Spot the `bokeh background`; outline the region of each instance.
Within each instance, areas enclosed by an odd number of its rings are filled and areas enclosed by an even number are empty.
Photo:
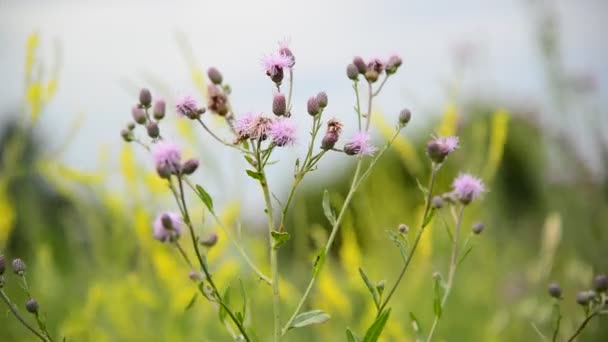
[[[421,218],[423,201],[415,180],[427,181],[429,167],[423,148],[431,133],[460,135],[463,148],[447,162],[439,178],[438,191],[446,191],[458,171],[476,172],[489,185],[490,193],[465,216],[465,227],[481,219],[488,229],[474,240],[474,248],[461,268],[437,334],[437,340],[464,341],[539,340],[536,329],[550,335],[552,302],[545,292],[550,281],[559,281],[564,289],[564,337],[583,319],[573,299],[577,291],[588,288],[594,274],[608,271],[607,157],[608,47],[604,36],[608,6],[605,1],[358,1],[53,1],[0,1],[0,250],[9,258],[20,256],[28,263],[28,277],[52,332],[74,341],[228,340],[212,305],[195,295],[196,287],[187,277],[188,269],[175,252],[151,238],[151,220],[159,210],[176,209],[167,188],[155,176],[149,154],[120,140],[119,131],[130,119],[130,109],[141,86],[172,103],[176,97],[189,94],[205,101],[207,67],[217,66],[233,89],[232,102],[237,112],[270,110],[273,88],[259,65],[260,57],[276,48],[277,41],[288,38],[297,59],[294,110],[303,142],[310,119],[305,112],[306,99],[322,89],[329,94],[328,114],[346,122],[346,137],[354,131],[353,94],[344,69],[354,55],[387,57],[397,52],[405,64],[387,86],[375,105],[374,139],[379,144],[388,137],[401,107],[411,108],[414,119],[359,192],[346,216],[335,250],[308,305],[331,312],[330,323],[289,333],[288,340],[341,340],[347,326],[361,333],[372,321],[374,309],[356,268],[363,266],[374,280],[395,280],[401,259],[385,233],[403,222],[415,228]],[[202,162],[196,179],[212,194],[227,226],[241,224],[244,243],[266,269],[264,214],[257,184],[243,173],[245,163],[190,124],[170,115],[162,128]],[[292,311],[308,279],[315,253],[324,243],[329,228],[320,206],[322,190],[331,189],[333,205],[344,201],[354,162],[344,155],[333,154],[325,158],[299,191],[288,223],[293,239],[280,250],[285,312]],[[386,342],[415,340],[409,313],[414,312],[424,330],[432,324],[433,271],[446,272],[450,244],[441,220],[435,220],[393,303],[393,314],[383,337]],[[251,322],[264,340],[267,335],[269,290],[252,276],[220,231],[220,242],[208,255],[222,287],[243,281],[250,297]],[[281,152],[281,163],[270,170],[273,191],[281,198],[287,192],[294,160],[307,147],[302,143]],[[9,314],[0,316],[0,340],[21,341],[30,338]],[[599,320],[592,322],[580,340],[599,341],[608,338],[608,331]],[[5,289],[18,304],[26,298],[10,274]],[[200,226],[207,232],[218,230],[209,219]],[[221,122],[206,118],[218,131],[225,132]],[[196,221],[204,219],[201,203]]]

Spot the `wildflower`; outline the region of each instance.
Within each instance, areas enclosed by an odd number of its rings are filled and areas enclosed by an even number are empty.
[[[188,159],[183,165],[181,169],[181,173],[186,175],[190,175],[194,173],[197,169],[199,166],[199,161],[196,159]]]
[[[361,57],[357,56],[353,58],[353,62],[352,63],[357,69],[360,74],[365,74],[367,70],[367,67],[364,61]]]
[[[271,79],[274,83],[280,84],[283,78],[284,74],[284,69],[292,67],[295,60],[283,53],[279,52],[273,52],[263,58],[261,62],[264,69],[266,73]]]
[[[194,281],[199,281],[203,280],[203,278],[200,272],[198,272],[193,270],[191,271],[190,271],[188,275],[189,279],[193,280]]]
[[[339,121],[335,119],[330,119],[327,124],[327,130],[325,135],[322,140],[321,147],[324,150],[329,150],[333,148],[338,140],[340,135],[342,131],[343,124]]]
[[[178,174],[181,168],[181,152],[178,146],[170,142],[161,141],[155,144],[152,150],[152,156],[156,166],[157,170],[162,177],[160,170],[164,170],[169,172],[171,174]]]
[[[587,305],[589,301],[589,297],[587,291],[580,291],[576,296],[576,301],[579,305],[583,305],[583,306]]]
[[[409,231],[409,227],[405,224],[400,224],[398,227],[398,231],[403,234],[407,234]]]
[[[25,306],[26,310],[30,313],[35,314],[38,312],[39,306],[38,302],[35,299],[31,298],[30,299],[26,301]]]
[[[464,204],[468,204],[472,201],[480,197],[486,190],[483,182],[479,179],[469,174],[461,174],[453,181],[453,191],[459,201]]]
[[[368,81],[372,83],[376,82],[380,74],[383,72],[384,68],[384,64],[381,60],[377,58],[374,58],[368,62],[367,67],[365,73],[365,77]]]
[[[150,138],[158,138],[160,134],[160,132],[158,124],[155,122],[151,121],[147,123],[146,126],[147,133]]]
[[[249,139],[253,139],[264,140],[267,138],[270,128],[272,124],[272,120],[259,114],[251,113],[246,113],[242,119],[237,120],[235,127],[236,131],[239,136],[239,140]]]
[[[181,218],[180,214],[173,212],[163,212],[157,216],[153,224],[153,235],[156,240],[163,242],[168,242],[175,241],[181,234],[183,230],[183,222]]]
[[[285,55],[291,59],[291,64],[290,62],[289,68],[293,68],[295,64],[295,57],[293,53],[289,47],[290,41],[290,40],[286,38],[278,42],[279,46],[279,53]]]
[[[318,115],[320,111],[319,104],[317,97],[313,96],[314,97],[310,97],[307,102],[307,112],[312,116]]]
[[[284,94],[280,93],[276,93],[273,98],[272,109],[273,113],[278,116],[283,116],[285,115],[287,110],[286,103],[286,99]]]
[[[408,124],[411,119],[411,113],[409,109],[403,109],[399,114],[399,124],[403,127]]]
[[[601,275],[597,275],[594,279],[594,287],[597,292],[606,292],[608,289],[608,277],[604,274],[599,274]]]
[[[560,299],[562,294],[562,292],[561,288],[559,284],[554,282],[555,283],[550,284],[548,288],[548,292],[550,296],[555,298]]]
[[[372,155],[376,151],[376,147],[371,144],[370,140],[371,138],[367,132],[358,132],[351,138],[349,142],[345,144],[344,148],[344,152],[348,155]]]
[[[354,64],[350,63],[352,64],[348,64],[346,70],[346,74],[348,78],[354,81],[357,81],[358,79],[359,72],[357,68]]]
[[[222,84],[223,78],[222,74],[220,72],[217,68],[213,67],[212,67],[208,69],[207,74],[209,78],[213,84],[218,85]]]
[[[442,163],[448,155],[456,150],[459,146],[459,138],[455,136],[449,136],[447,137],[436,137],[431,140],[427,145],[427,153],[431,160],[437,163]]]
[[[145,88],[142,88],[139,95],[139,101],[142,106],[146,108],[149,108],[151,104],[152,98],[151,94],[149,90]]]
[[[327,107],[328,103],[328,97],[326,93],[324,92],[319,92],[316,97],[317,102],[320,108],[324,108]]]
[[[153,110],[153,115],[156,120],[160,120],[164,118],[166,111],[166,102],[163,100],[158,100],[154,103]]]
[[[440,209],[444,207],[445,203],[445,202],[441,196],[434,196],[431,201],[431,207],[434,209]]]
[[[143,109],[138,106],[134,106],[131,111],[133,119],[136,123],[141,124],[145,124],[147,120],[146,115]]]
[[[212,247],[217,244],[218,240],[218,236],[216,233],[212,233],[207,237],[209,238],[200,241],[200,244],[206,247]]]
[[[14,272],[19,275],[23,275],[24,274],[26,269],[26,265],[21,258],[17,258],[12,261],[12,267]]]
[[[481,234],[483,231],[485,227],[485,225],[481,222],[476,222],[472,227],[472,232],[477,235]]]
[[[209,110],[221,116],[225,116],[229,112],[229,108],[228,97],[215,85],[213,84],[208,86],[208,92],[207,90],[208,98],[208,102],[207,106]]]
[[[291,145],[295,142],[296,136],[296,128],[292,120],[285,118],[281,118],[276,120],[273,120],[270,126],[269,133],[272,139],[273,143],[277,146],[282,146]]]
[[[402,65],[402,60],[399,56],[395,55],[394,55],[389,58],[389,59],[386,65],[386,71],[387,75],[391,75],[395,73],[396,73],[397,69]]]
[[[176,109],[178,116],[183,117],[187,117],[193,119],[197,118],[199,111],[196,100],[191,96],[185,96],[180,98],[176,104]]]

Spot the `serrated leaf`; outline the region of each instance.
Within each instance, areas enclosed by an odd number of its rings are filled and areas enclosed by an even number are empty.
[[[441,319],[442,313],[442,304],[443,288],[442,279],[440,275],[435,277],[434,278],[434,294],[433,307],[435,316],[436,316]]]
[[[360,337],[350,330],[350,328],[348,328],[346,329],[346,333],[347,341],[350,342],[362,342],[362,341],[361,337]]]
[[[363,342],[376,342],[380,336],[385,326],[390,314],[391,310],[390,308],[385,310],[379,315],[374,322],[370,327],[363,338]]]
[[[285,232],[271,231],[271,235],[273,239],[273,249],[277,249],[284,243],[290,239],[290,234],[287,232]]]
[[[322,249],[317,256],[313,265],[313,276],[317,275],[320,271],[322,268],[325,261],[325,249]]]
[[[375,285],[372,282],[361,267],[359,267],[359,272],[364,282],[371,294],[375,305],[378,308],[380,304],[379,301],[379,295]]]
[[[336,220],[335,215],[331,207],[330,202],[329,194],[328,190],[324,190],[322,204],[323,210],[325,215],[329,222],[333,225],[335,225]]]
[[[194,305],[196,301],[198,294],[196,291],[186,306],[184,310],[184,312],[185,312],[191,309]]]
[[[252,178],[261,181],[263,180],[263,175],[260,173],[250,170],[246,170],[246,173]]]
[[[289,328],[290,329],[303,327],[314,324],[320,324],[325,322],[330,319],[330,315],[321,310],[314,310],[302,313],[296,316]]]
[[[205,205],[209,210],[209,211],[213,212],[213,202],[212,198],[206,190],[201,186],[197,184],[195,187],[198,196]]]

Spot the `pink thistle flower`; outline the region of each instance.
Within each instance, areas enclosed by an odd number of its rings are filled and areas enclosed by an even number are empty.
[[[262,59],[261,63],[266,73],[273,81],[278,82],[282,81],[283,75],[283,70],[286,68],[290,68],[293,64],[293,59],[287,55],[283,53],[277,52],[273,52]]]
[[[241,117],[236,120],[235,126],[235,130],[236,130],[240,140],[249,139],[251,136],[255,122],[260,115],[252,112],[248,112]]]
[[[177,145],[170,142],[160,141],[153,146],[152,151],[152,156],[159,174],[162,173],[159,171],[165,169],[172,173],[178,173],[181,167],[181,151]]]
[[[427,153],[431,159],[435,162],[440,163],[444,161],[447,156],[459,148],[459,138],[456,136],[450,136],[446,137],[434,137],[427,145]]]
[[[291,59],[290,65],[287,67],[292,68],[295,64],[295,57],[293,53],[289,47],[290,43],[290,39],[289,38],[285,38],[278,42],[279,48],[279,53],[285,55]]]
[[[273,121],[271,125],[269,134],[271,137],[274,144],[278,146],[282,146],[291,145],[295,142],[296,134],[296,128],[292,120],[285,118],[281,118]]]
[[[178,116],[183,117],[190,117],[198,112],[198,108],[196,100],[191,96],[184,96],[177,101],[176,105],[176,109]]]
[[[370,141],[371,139],[370,135],[366,132],[357,132],[344,147],[344,152],[349,155],[367,155],[371,156],[377,150],[375,146],[372,145]]]
[[[163,212],[158,215],[155,220],[153,224],[153,236],[156,240],[167,243],[168,242],[174,241],[179,238],[183,231],[183,222],[180,214],[173,212]]]
[[[482,180],[473,176],[469,174],[465,174],[461,173],[454,181],[452,185],[453,187],[453,192],[460,201],[465,205],[478,198],[486,191],[485,186]]]

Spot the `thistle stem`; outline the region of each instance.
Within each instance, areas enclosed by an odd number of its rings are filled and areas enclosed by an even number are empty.
[[[575,332],[567,341],[570,342],[574,341],[578,335],[580,335],[586,326],[592,318],[599,314],[599,311],[595,311],[593,312],[587,316],[579,326]]]
[[[236,149],[245,154],[251,154],[251,152],[240,147],[234,144],[228,142],[219,137],[209,129],[205,123],[199,118],[196,120],[200,123],[204,130],[208,132],[215,140],[224,145],[232,148]]]
[[[2,289],[0,289],[0,296],[6,304],[11,312],[15,317],[18,320],[29,330],[42,341],[46,342],[50,342],[50,340],[38,331],[23,318],[17,310],[16,306],[12,303],[8,297]]]

